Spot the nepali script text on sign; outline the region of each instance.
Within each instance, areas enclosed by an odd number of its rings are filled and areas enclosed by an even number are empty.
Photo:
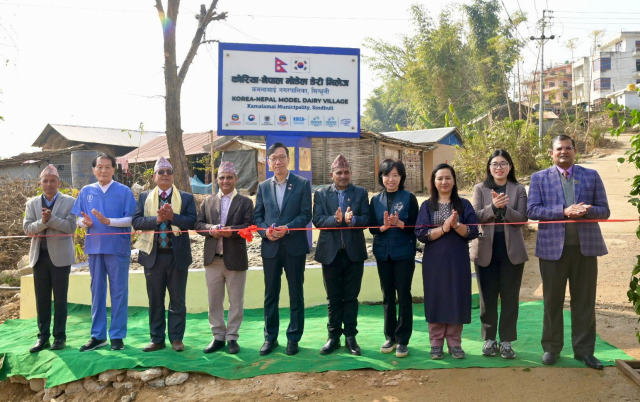
[[[219,43],[218,135],[261,135],[272,134],[317,137],[358,137],[360,130],[359,84],[360,49],[244,44]]]

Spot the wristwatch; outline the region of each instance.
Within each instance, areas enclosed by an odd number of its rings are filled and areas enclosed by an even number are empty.
[[[460,222],[457,222],[455,227],[454,225],[453,228],[456,229],[460,226]]]

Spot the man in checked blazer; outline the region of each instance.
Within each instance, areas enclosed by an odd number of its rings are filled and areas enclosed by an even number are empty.
[[[40,173],[40,184],[44,193],[27,201],[23,226],[25,234],[32,236],[43,235],[48,237],[32,237],[31,242],[29,264],[33,269],[37,313],[38,339],[29,352],[34,353],[49,347],[53,350],[60,350],[65,348],[66,337],[67,301],[70,267],[75,261],[73,234],[76,229],[76,216],[70,213],[76,199],[58,192],[59,178],[57,168],[53,165],[49,165]],[[54,324],[53,329],[54,343],[50,345],[51,303],[52,290],[54,297]]]
[[[220,164],[217,174],[219,192],[208,196],[201,204],[198,213],[196,228],[200,235],[205,236],[204,257],[205,275],[208,292],[209,312],[208,318],[213,335],[213,341],[204,349],[204,353],[213,353],[223,348],[227,343],[229,354],[235,354],[241,350],[238,344],[239,330],[244,316],[243,307],[246,278],[248,267],[247,241],[239,235],[238,230],[248,227],[252,224],[253,214],[253,203],[249,198],[238,193],[235,187],[238,180],[238,175],[233,163],[226,161]],[[224,316],[225,285],[229,298],[229,305],[227,325],[225,325]]]
[[[259,233],[262,237],[261,251],[265,281],[265,298],[264,305],[265,327],[265,342],[260,351],[261,356],[272,352],[278,345],[277,339],[279,331],[279,301],[282,271],[286,274],[289,288],[290,308],[290,321],[287,331],[288,342],[286,352],[290,356],[299,352],[298,343],[302,336],[304,328],[304,299],[303,290],[305,263],[309,248],[306,231],[302,230],[289,230],[305,228],[312,218],[311,205],[311,186],[308,180],[289,172],[289,150],[283,143],[275,143],[266,151],[269,163],[275,175],[259,184],[255,203],[254,222],[260,229]]]
[[[602,369],[602,364],[594,355],[596,333],[595,304],[597,281],[597,257],[608,254],[598,222],[563,223],[564,220],[607,219],[610,213],[604,185],[598,173],[594,170],[575,165],[576,150],[574,140],[564,134],[553,138],[550,153],[555,164],[551,168],[535,173],[531,179],[528,202],[528,215],[530,219],[556,222],[539,225],[535,255],[539,258],[543,288],[544,314],[542,345],[544,352],[542,363],[549,365],[555,364],[563,347],[563,309],[566,284],[568,279],[571,296],[572,336],[574,358],[584,362],[589,368]]]

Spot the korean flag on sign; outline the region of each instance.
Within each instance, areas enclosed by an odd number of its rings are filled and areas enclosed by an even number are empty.
[[[310,59],[308,58],[297,58],[297,57],[291,59],[291,65],[290,70],[293,70],[293,72],[298,73],[310,73]]]

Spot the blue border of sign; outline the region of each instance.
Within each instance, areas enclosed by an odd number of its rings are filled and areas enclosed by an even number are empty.
[[[261,44],[231,43],[219,43],[218,52],[218,101],[217,112],[218,110],[217,133],[218,136],[236,136],[240,135],[257,136],[275,135],[282,136],[303,137],[318,137],[327,138],[331,137],[348,138],[359,138],[361,129],[360,119],[360,49],[352,48],[316,47]],[[223,82],[222,78],[223,54],[227,50],[236,50],[262,52],[280,52],[299,53],[318,54],[351,55],[358,57],[358,86],[357,90],[358,104],[357,116],[358,124],[357,132],[352,133],[336,132],[307,132],[293,131],[289,132],[277,131],[245,130],[226,130],[222,128],[222,96]]]

